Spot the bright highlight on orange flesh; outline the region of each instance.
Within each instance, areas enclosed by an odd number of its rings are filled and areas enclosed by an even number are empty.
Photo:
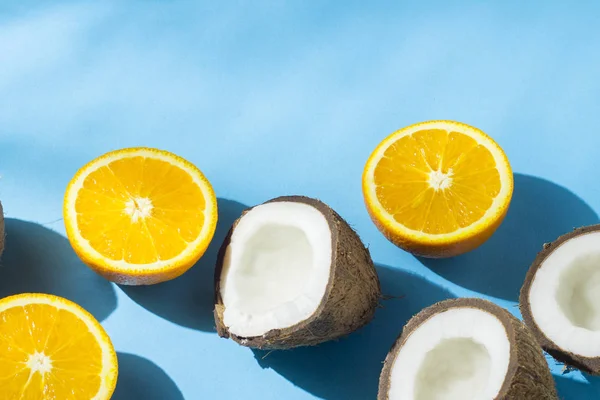
[[[77,305],[65,299],[50,295],[34,294],[24,294],[0,299],[0,391],[2,399],[13,400],[25,399],[32,400],[64,400],[109,399],[116,385],[117,373],[117,358],[109,338],[96,320]]]
[[[471,250],[487,240],[501,222],[508,208],[513,188],[513,179],[509,163],[499,146],[481,131],[467,125],[449,121],[433,121],[408,127],[393,134],[382,142],[369,158],[363,176],[363,189],[368,210],[380,230],[393,242],[409,251],[420,255],[435,257],[451,256]]]
[[[126,284],[149,284],[171,279],[182,274],[197,261],[207,248],[214,233],[217,216],[216,198],[210,184],[196,167],[174,154],[152,149],[138,148],[119,150],[105,155],[93,161],[81,169],[69,185],[65,198],[65,219],[69,238],[79,256],[92,267],[109,279]]]

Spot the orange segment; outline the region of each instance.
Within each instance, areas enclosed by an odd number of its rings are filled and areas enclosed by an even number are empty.
[[[412,135],[416,141],[421,154],[427,163],[428,168],[425,170],[427,171],[440,169],[440,165],[443,159],[444,151],[448,141],[448,134],[446,131],[439,129],[431,129],[427,130],[417,131]]]
[[[468,154],[471,150],[477,146],[477,141],[473,138],[467,135],[457,132],[448,132],[448,140],[444,150],[444,160],[441,171],[446,174],[450,169],[454,169],[457,163]]]
[[[75,304],[65,299],[50,295],[36,294],[25,294],[0,299],[0,373],[0,385],[4,399],[110,399],[116,385],[117,373],[117,359],[110,340],[100,325],[92,316]]]
[[[372,154],[368,161],[363,174],[363,190],[368,211],[376,224],[390,240],[409,251],[426,256],[434,257],[455,255],[472,249],[485,241],[501,222],[507,210],[513,190],[512,172],[507,159],[502,150],[492,139],[476,128],[450,121],[432,121],[410,126],[391,135],[382,142]]]
[[[70,183],[65,196],[64,211],[68,237],[78,255],[91,267],[108,278],[119,283],[132,284],[145,284],[161,282],[179,276],[194,264],[205,251],[214,233],[217,217],[216,198],[210,184],[197,168],[185,160],[171,153],[147,148],[135,148],[115,151],[94,160],[80,170]]]

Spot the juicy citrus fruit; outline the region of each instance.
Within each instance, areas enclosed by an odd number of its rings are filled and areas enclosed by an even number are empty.
[[[0,299],[0,391],[2,399],[13,400],[28,399],[35,400],[54,399],[101,400],[110,399],[117,381],[117,357],[109,338],[98,322],[86,311],[76,304],[63,298],[44,294],[23,294]]]
[[[513,175],[507,158],[502,149],[493,140],[480,130],[462,123],[450,121],[430,121],[409,126],[390,135],[378,145],[368,160],[363,173],[362,183],[365,202],[369,213],[379,230],[392,242],[411,253],[427,257],[445,257],[457,255],[474,249],[488,239],[501,223],[508,209],[513,190]]]
[[[64,216],[67,235],[76,253],[89,266],[108,279],[121,284],[139,285],[156,283],[172,279],[182,274],[197,262],[207,248],[214,234],[217,220],[217,208],[216,197],[210,184],[198,168],[182,158],[168,152],[146,148],[128,148],[108,153],[92,161],[79,170],[67,187],[64,202]]]

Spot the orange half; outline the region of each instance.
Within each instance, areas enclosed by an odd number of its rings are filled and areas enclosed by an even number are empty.
[[[0,299],[0,391],[2,399],[13,400],[27,399],[32,400],[57,399],[66,400],[109,400],[116,386],[118,365],[116,354],[109,338],[98,322],[87,312],[73,302],[56,296],[41,294],[22,294]]]
[[[472,250],[487,240],[501,223],[508,209],[513,191],[513,174],[506,155],[497,143],[480,130],[468,125],[452,121],[430,121],[409,126],[394,133],[381,142],[370,156],[364,169],[362,181],[363,192],[368,212],[376,225],[389,240],[409,252],[426,257],[445,257],[457,255]]]
[[[84,262],[108,279],[121,284],[139,285],[156,283],[172,279],[182,274],[195,264],[207,248],[214,234],[217,220],[217,206],[215,194],[210,184],[201,171],[189,162],[169,152],[146,148],[128,148],[108,153],[92,161],[79,170],[67,187],[64,203],[64,216],[67,235],[75,251]]]

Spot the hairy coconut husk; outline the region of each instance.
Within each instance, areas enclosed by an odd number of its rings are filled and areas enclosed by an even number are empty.
[[[275,329],[256,337],[240,337],[230,332],[223,322],[223,316],[225,309],[220,292],[220,279],[226,250],[230,242],[231,236],[241,218],[234,223],[219,251],[215,274],[215,320],[218,333],[221,337],[230,338],[244,346],[261,349],[287,349],[300,346],[314,345],[347,335],[368,323],[373,317],[381,296],[379,280],[368,250],[364,245],[355,231],[333,210],[319,200],[301,196],[278,197],[268,202],[295,202],[310,205],[322,213],[328,222],[332,235],[332,256],[330,274],[324,297],[314,314],[305,320],[284,329]]]
[[[600,357],[585,357],[568,351],[560,347],[546,336],[536,323],[532,313],[529,298],[530,289],[536,274],[542,265],[546,258],[565,242],[578,236],[600,231],[600,224],[580,228],[561,236],[553,242],[544,244],[542,251],[540,251],[531,266],[528,272],[520,293],[520,309],[524,321],[531,330],[542,347],[547,352],[557,360],[565,364],[579,369],[587,373],[595,375],[600,375]]]
[[[473,308],[485,311],[496,317],[504,326],[510,345],[510,354],[509,365],[505,380],[495,400],[535,399],[540,400],[558,399],[553,379],[541,348],[533,335],[524,324],[504,309],[486,300],[473,298],[461,298],[442,301],[424,309],[412,318],[404,328],[402,333],[396,341],[385,359],[384,366],[380,378],[378,400],[390,400],[388,395],[391,384],[390,378],[394,362],[398,354],[409,337],[420,325],[436,314],[455,308]]]

